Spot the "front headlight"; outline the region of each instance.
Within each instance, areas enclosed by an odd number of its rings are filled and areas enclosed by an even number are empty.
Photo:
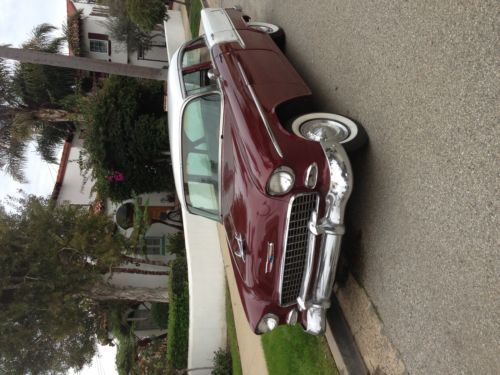
[[[272,330],[278,326],[279,322],[279,320],[277,316],[273,314],[270,313],[265,315],[264,316],[260,321],[257,326],[257,333],[261,334],[272,331]]]
[[[268,194],[273,195],[282,195],[288,193],[292,188],[294,184],[295,180],[295,176],[293,171],[290,167],[282,166],[274,170],[269,179],[267,183],[266,189]]]

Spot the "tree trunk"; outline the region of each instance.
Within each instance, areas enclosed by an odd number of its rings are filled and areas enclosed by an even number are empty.
[[[35,110],[31,112],[34,118],[46,122],[50,122],[54,123],[61,122],[69,122],[77,120],[81,120],[81,116],[76,115],[78,114],[72,113],[62,109],[57,109],[43,108],[41,109]],[[74,118],[79,116],[80,118]]]
[[[140,78],[159,80],[164,81],[167,79],[167,69],[161,69],[137,66],[126,64],[122,64],[87,58],[74,56],[68,56],[32,50],[6,47],[0,47],[0,57],[3,58],[16,60],[22,62],[61,67],[90,71]]]
[[[119,287],[106,283],[99,283],[94,286],[90,292],[89,297],[98,301],[113,300],[135,301],[148,302],[156,302],[169,303],[168,288],[159,288],[151,289],[153,288],[133,287],[128,286],[126,287]]]

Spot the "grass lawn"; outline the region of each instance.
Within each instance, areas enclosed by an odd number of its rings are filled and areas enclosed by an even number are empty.
[[[324,337],[317,337],[305,333],[301,327],[297,326],[280,326],[273,331],[262,336],[262,341],[268,369],[270,374],[292,374],[297,375],[302,374],[306,375],[313,374],[339,374],[336,366]]]
[[[232,362],[232,375],[242,375],[242,369],[237,338],[235,325],[233,313],[230,296],[229,289],[230,288],[226,287],[226,310],[227,332],[229,349],[231,354]]]
[[[191,33],[193,38],[197,37],[199,34],[200,23],[201,13],[200,14],[202,7],[201,0],[191,0],[190,3],[188,10],[188,15],[190,23],[190,27]]]
[[[179,256],[173,261],[170,278],[169,289],[169,295],[170,299],[168,317],[167,355],[168,364],[177,369],[183,369],[187,368],[188,353],[189,317],[189,293],[188,284],[187,263],[185,257]]]

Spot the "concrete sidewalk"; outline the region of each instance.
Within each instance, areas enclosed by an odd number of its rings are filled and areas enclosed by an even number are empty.
[[[266,375],[268,372],[260,336],[254,334],[251,330],[246,318],[241,302],[237,288],[224,230],[222,226],[218,225],[219,240],[221,245],[221,250],[231,298],[231,302],[233,310],[237,336],[242,366],[243,374],[254,375]]]

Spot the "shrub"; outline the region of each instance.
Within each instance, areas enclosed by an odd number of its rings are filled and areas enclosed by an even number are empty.
[[[169,304],[167,303],[153,303],[151,309],[152,318],[160,328],[165,329],[169,328],[168,327],[168,322]]]
[[[230,352],[222,349],[218,349],[214,354],[213,363],[213,369],[211,373],[213,375],[232,375],[232,360]]]
[[[169,306],[168,336],[167,349],[167,359],[169,364],[177,369],[185,369],[187,365],[188,339],[189,329],[189,295],[186,257],[178,257],[172,263],[172,270],[170,279],[169,290],[170,301]]]
[[[179,232],[175,234],[168,235],[167,240],[166,247],[166,251],[171,254],[174,254],[180,256],[184,256],[185,254],[185,247],[184,234],[181,232]]]
[[[169,150],[167,120],[162,108],[163,92],[162,83],[113,76],[108,79],[104,86],[87,104],[83,111],[89,125],[84,145],[88,162],[82,162],[83,168],[92,170],[92,175],[96,180],[94,188],[102,198],[111,198],[114,202],[130,198],[133,191],[137,194],[171,189],[174,185],[168,162],[161,152]]]
[[[164,0],[127,0],[127,8],[128,14],[132,22],[134,22],[143,32],[149,32],[153,30],[157,24],[161,23],[165,16],[166,9]]]

